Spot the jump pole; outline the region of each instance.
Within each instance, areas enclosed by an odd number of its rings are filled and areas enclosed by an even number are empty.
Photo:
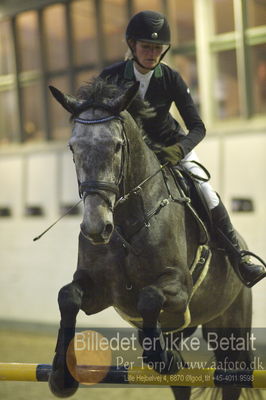
[[[156,386],[180,386],[203,387],[217,387],[234,386],[246,388],[266,389],[266,370],[220,370],[212,368],[185,368],[180,370],[177,374],[171,375],[162,375],[147,367],[143,368],[137,367],[127,369],[123,367],[119,367],[113,366],[109,367],[91,366],[76,366],[80,372],[89,376],[89,382],[81,382],[94,384],[93,376],[97,376],[105,367],[106,371],[106,376],[98,383],[113,384],[126,384]],[[0,363],[0,381],[24,381],[47,382],[52,369],[51,364],[21,363]]]

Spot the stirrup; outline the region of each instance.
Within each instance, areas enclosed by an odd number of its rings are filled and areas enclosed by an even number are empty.
[[[239,272],[239,267],[238,265],[237,269],[239,273],[238,275],[242,282],[249,288],[253,287],[253,286],[264,278],[266,277],[266,265],[264,261],[258,256],[254,253],[247,250],[243,250],[240,252],[241,258],[248,256],[251,256],[258,260],[264,267],[264,273],[261,274],[261,275],[249,282],[246,282],[242,276],[240,270]]]
[[[266,273],[265,271],[265,274],[261,275],[263,276],[259,276],[251,282],[246,283],[248,282],[246,282],[244,283],[246,287],[247,286],[249,288],[251,288],[256,284],[266,277]]]

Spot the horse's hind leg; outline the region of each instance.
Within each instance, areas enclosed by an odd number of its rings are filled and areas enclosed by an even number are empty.
[[[235,300],[223,315],[203,326],[203,333],[204,337],[211,347],[214,348],[214,352],[219,369],[249,369],[252,357],[250,338],[252,309],[252,301],[250,289],[243,287],[243,288]],[[238,400],[241,393],[241,388],[237,387],[224,387],[222,390],[222,400]],[[241,344],[239,350],[235,343]],[[226,342],[229,346],[224,346]]]
[[[55,351],[56,353],[53,362],[52,371],[49,380],[49,385],[52,393],[59,397],[67,397],[73,395],[78,388],[78,384],[69,372],[67,366],[66,359],[66,355],[69,345],[75,334],[76,317],[81,307],[83,292],[82,288],[77,281],[73,282],[65,286],[59,291],[58,302],[61,315],[60,328],[58,332],[58,337]]]
[[[142,330],[139,331],[139,339],[140,343],[143,348],[143,361],[151,366],[155,370],[160,373],[164,373],[169,374],[177,372],[180,368],[183,362],[181,355],[176,351],[167,351],[165,342],[162,331],[158,322],[159,315],[165,300],[165,296],[161,290],[154,286],[147,286],[142,289],[139,296],[138,305],[138,309],[143,319],[143,325]]]

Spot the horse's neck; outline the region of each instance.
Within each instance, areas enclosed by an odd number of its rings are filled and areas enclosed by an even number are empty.
[[[145,143],[143,139],[142,135],[138,127],[134,123],[128,136],[129,144],[129,153],[127,173],[126,181],[129,190],[135,187],[145,179],[153,174],[157,170],[161,167],[157,159],[152,152]]]

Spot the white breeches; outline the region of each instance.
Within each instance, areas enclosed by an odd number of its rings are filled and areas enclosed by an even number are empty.
[[[194,160],[198,162],[199,162],[198,156],[197,155],[193,149],[192,151],[185,156],[182,160],[181,163],[184,168],[188,170],[192,173],[196,175],[201,177],[206,178],[206,176],[203,170],[196,164],[192,162]],[[219,198],[216,193],[213,189],[209,182],[206,182],[198,180],[200,188],[206,201],[209,208],[210,209],[212,209],[216,207],[219,203]]]

